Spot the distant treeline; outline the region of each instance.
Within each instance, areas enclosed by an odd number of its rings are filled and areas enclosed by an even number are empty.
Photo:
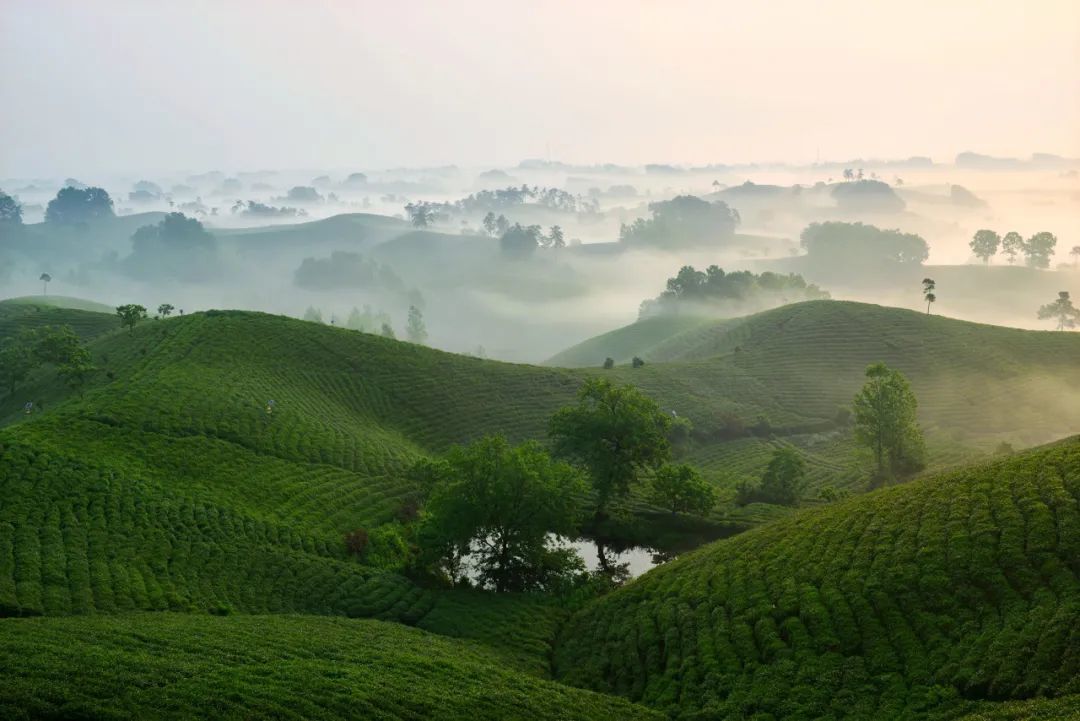
[[[681,267],[677,275],[667,280],[666,288],[657,298],[644,301],[640,306],[639,318],[678,314],[682,312],[710,312],[729,306],[736,306],[740,311],[749,306],[759,309],[804,300],[829,299],[829,293],[804,279],[801,275],[766,272],[756,274],[749,271],[727,272],[713,264],[704,271],[699,271],[690,265]]]

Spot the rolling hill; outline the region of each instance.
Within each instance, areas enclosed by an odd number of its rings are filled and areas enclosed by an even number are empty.
[[[1080,683],[1080,437],[1004,460],[877,492],[825,509],[809,511],[706,547],[651,572],[577,613],[561,632],[555,655],[556,677],[574,685],[624,696],[679,718],[922,718],[964,709],[972,702],[1074,696],[1060,708],[1075,708]],[[1009,718],[981,707],[975,716]]]
[[[0,714],[6,719],[248,719],[254,718],[419,720],[428,719],[548,719],[561,721],[664,718],[657,713],[615,698],[568,687],[508,668],[499,653],[480,644],[451,640],[391,623],[287,615],[217,618],[205,615],[131,614],[125,616],[58,619],[0,619]]]

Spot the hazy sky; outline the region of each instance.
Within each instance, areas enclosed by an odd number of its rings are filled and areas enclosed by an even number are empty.
[[[66,175],[182,169],[336,168],[361,169],[440,164],[492,165],[545,156],[576,162],[713,162],[925,155],[948,161],[959,150],[1022,155],[1035,151],[1080,155],[1080,3],[1073,0],[846,0],[534,2],[497,0],[363,2],[142,0],[118,1],[2,0],[0,31],[1,176]]]

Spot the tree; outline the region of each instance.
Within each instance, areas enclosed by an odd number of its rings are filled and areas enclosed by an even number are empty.
[[[608,370],[613,369],[615,365],[614,359],[610,357],[606,357],[602,365],[603,369]]]
[[[159,305],[157,310],[160,317],[169,317],[175,309],[173,305],[166,303]]]
[[[77,188],[68,186],[60,190],[55,198],[48,203],[45,215],[45,222],[59,224],[76,224],[114,216],[113,203],[108,193],[100,187]]]
[[[12,197],[0,191],[0,225],[6,224],[17,225],[22,225],[22,209],[20,204]]]
[[[433,205],[427,202],[407,203],[405,209],[410,221],[414,227],[421,228],[426,228],[430,226],[435,222],[437,214]]]
[[[381,326],[381,335],[385,338],[396,339],[396,335],[392,327],[389,322],[383,322]]]
[[[1028,267],[1044,269],[1048,268],[1058,239],[1051,233],[1043,231],[1034,235],[1024,244],[1023,251],[1026,257]]]
[[[323,324],[324,322],[321,310],[310,305],[305,311],[303,318],[305,321]]]
[[[547,236],[545,245],[549,248],[558,249],[564,248],[566,244],[563,231],[559,225],[552,225]]]
[[[407,327],[406,331],[408,340],[413,343],[418,344],[423,344],[426,340],[428,335],[426,329],[422,313],[419,308],[414,305],[410,305],[408,313]]]
[[[1040,320],[1056,319],[1058,323],[1057,330],[1061,331],[1074,328],[1080,323],[1080,309],[1074,308],[1069,291],[1059,291],[1057,300],[1040,308],[1037,315]]]
[[[129,304],[116,307],[116,314],[121,320],[122,325],[129,328],[129,333],[133,333],[133,329],[138,322],[146,318],[147,314],[146,308],[140,305],[134,304]]]
[[[676,465],[666,464],[658,468],[650,482],[649,499],[651,503],[671,510],[672,515],[680,512],[706,515],[716,504],[716,493],[714,487],[702,478],[693,467],[685,464]]]
[[[633,356],[631,364],[633,369],[639,368],[645,365],[645,361],[641,358],[637,356]]]
[[[498,230],[496,216],[491,210],[484,217],[482,221],[482,225],[486,234],[490,236],[495,236]]]
[[[38,280],[43,281],[43,295],[47,295],[47,288],[48,284],[52,279],[51,275],[47,273],[42,273]]]
[[[917,401],[906,378],[900,373],[879,362],[868,366],[866,373],[867,381],[854,399],[855,440],[871,449],[875,460],[877,476],[882,479],[888,472],[900,475],[923,467],[924,449],[922,435],[916,419]]]
[[[722,201],[710,202],[692,195],[680,195],[669,200],[650,203],[647,207],[652,215],[651,219],[639,218],[629,225],[623,224],[620,229],[620,242],[645,246],[663,246],[674,248],[716,245],[731,238],[741,220],[738,212]]]
[[[1073,262],[1074,269],[1080,267],[1080,245],[1071,247],[1073,248],[1070,251],[1070,255],[1074,256],[1075,260]]]
[[[986,229],[982,229],[977,231],[969,244],[975,255],[983,260],[985,264],[989,264],[990,258],[996,254],[1001,243],[1001,238],[996,232]]]
[[[14,337],[8,337],[0,340],[0,380],[7,388],[9,395],[13,395],[19,386],[41,362],[35,350],[36,332],[23,329]]]
[[[491,585],[497,592],[524,591],[549,587],[567,569],[566,556],[550,546],[549,534],[572,535],[577,531],[580,500],[586,488],[580,473],[567,464],[553,461],[537,442],[528,442],[514,448],[501,435],[484,438],[468,446],[452,448],[448,454],[426,507],[428,515],[420,535],[423,544],[434,551],[439,561],[449,547],[457,557],[466,549],[470,550],[482,585]]]
[[[511,227],[511,222],[503,215],[501,214],[496,218],[495,223],[496,233],[500,236],[504,235]]]
[[[500,237],[500,246],[503,252],[510,256],[526,257],[532,254],[538,246],[541,236],[541,228],[537,225],[523,226],[516,222]]]
[[[1001,245],[1001,251],[1007,258],[1008,263],[1011,265],[1015,262],[1017,256],[1024,252],[1024,241],[1022,236],[1016,231],[1010,231],[1002,238]]]
[[[774,451],[762,476],[760,490],[763,500],[782,505],[797,505],[806,488],[806,465],[802,455],[792,448],[786,447]]]
[[[68,357],[65,361],[59,364],[57,369],[59,374],[71,388],[78,391],[80,395],[86,382],[98,369],[93,363],[89,351],[79,344]]]
[[[934,280],[930,278],[924,278],[922,282],[923,290],[923,297],[927,304],[927,313],[929,316],[932,303],[936,302],[936,284]]]
[[[925,240],[916,234],[902,233],[897,230],[883,230],[868,224],[829,221],[822,223],[812,223],[801,232],[801,245],[807,252],[807,260],[816,266],[832,268],[848,268],[853,265],[888,268],[894,265],[921,265],[929,256],[929,247]]]
[[[604,519],[611,500],[626,496],[641,471],[659,466],[669,459],[671,451],[667,435],[671,425],[671,418],[661,410],[657,403],[630,385],[617,386],[607,379],[591,378],[586,381],[579,392],[577,404],[559,409],[551,419],[549,429],[556,455],[570,459],[586,469],[596,495],[594,519],[599,522]]]

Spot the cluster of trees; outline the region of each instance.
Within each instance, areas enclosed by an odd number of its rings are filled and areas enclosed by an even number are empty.
[[[657,298],[643,301],[639,313],[639,318],[676,314],[688,307],[695,311],[704,311],[722,304],[755,302],[759,305],[829,298],[829,293],[796,274],[784,275],[766,271],[760,274],[744,271],[727,272],[715,265],[711,265],[704,271],[698,271],[692,266],[682,266],[676,276],[667,280],[665,289]]]
[[[629,245],[675,248],[715,245],[731,238],[741,220],[738,212],[722,201],[709,202],[695,196],[683,195],[669,200],[650,203],[648,207],[652,217],[648,219],[639,218],[629,225],[623,224],[620,229],[620,241]]]
[[[831,191],[831,195],[839,208],[854,211],[865,211],[883,213],[894,213],[903,211],[907,204],[887,183],[877,180],[864,180],[860,178],[852,182],[846,182],[834,186]]]
[[[343,327],[355,331],[380,335],[395,340],[397,336],[393,328],[390,315],[383,310],[373,311],[370,305],[364,304],[362,312],[354,306],[346,319]],[[422,311],[418,305],[409,305],[406,328],[406,338],[410,343],[425,344],[428,334]],[[309,306],[303,316],[303,320],[322,324],[326,322],[320,309]],[[332,315],[329,324],[336,325],[336,321]]]
[[[14,395],[20,384],[28,378],[31,372],[45,364],[54,365],[59,375],[73,388],[81,390],[86,381],[97,371],[89,351],[69,326],[64,325],[56,327],[47,326],[34,330],[22,329],[15,336],[4,338],[0,343],[0,381],[10,394]]]
[[[453,215],[485,213],[484,227],[489,235],[502,235],[509,227],[508,220],[505,227],[498,227],[488,222],[489,217],[493,224],[497,217],[506,220],[501,212],[530,202],[552,210],[569,213],[578,212],[595,212],[600,208],[598,199],[578,196],[556,188],[523,185],[519,187],[512,186],[502,189],[478,191],[458,201],[441,203],[425,201],[411,202],[405,205],[406,216],[415,227],[426,228],[446,220]]]
[[[69,186],[61,189],[55,198],[47,204],[45,216],[45,222],[61,225],[75,225],[115,216],[112,199],[104,189],[97,187],[88,187],[80,188]]]
[[[312,290],[352,289],[361,288],[380,291],[405,292],[405,284],[392,268],[365,257],[359,253],[344,251],[333,251],[328,258],[305,258],[294,273],[294,284],[299,287]]]
[[[22,208],[16,199],[0,190],[0,226],[5,225],[21,225],[23,221],[22,216]]]
[[[1074,329],[1080,326],[1080,310],[1075,307],[1068,291],[1060,291],[1057,298],[1054,302],[1041,306],[1036,316],[1042,320],[1052,319],[1057,321],[1057,330],[1061,331]]]
[[[220,277],[223,271],[217,254],[218,246],[216,237],[206,230],[200,221],[178,212],[170,212],[158,224],[139,227],[132,236],[132,253],[122,260],[124,270],[131,276],[143,279],[168,278],[191,282],[198,282]]]
[[[410,473],[426,503],[416,510],[416,536],[421,566],[456,583],[460,578],[466,557],[472,563],[479,583],[498,591],[553,590],[584,570],[579,559],[572,551],[558,547],[552,535],[571,536],[606,519],[614,502],[627,496],[642,477],[648,477],[647,498],[674,513],[706,513],[716,504],[715,491],[691,466],[670,464],[672,420],[657,404],[634,387],[596,378],[585,381],[576,403],[558,410],[550,420],[551,453],[534,441],[515,446],[500,436],[486,437],[467,446],[454,448],[443,459],[418,461]]]
[[[512,256],[527,257],[539,248],[548,249],[560,249],[566,246],[564,234],[561,227],[557,225],[552,226],[545,235],[540,225],[523,226],[518,223],[511,225],[502,233],[499,241],[501,250],[506,254]],[[488,226],[488,218],[484,218],[484,225],[486,231]]]
[[[237,200],[229,210],[233,214],[262,218],[295,217],[305,217],[309,214],[306,209],[284,206],[280,207],[267,205],[256,201],[247,201]]]
[[[1002,236],[991,229],[979,229],[968,244],[975,255],[986,264],[1000,251],[1005,257],[1011,266],[1019,255],[1024,255],[1027,267],[1044,269],[1048,268],[1057,244],[1057,236],[1047,231],[1036,233],[1026,240],[1017,232],[1011,231]],[[1080,246],[1076,246],[1070,251],[1080,262]]]
[[[801,232],[801,245],[806,251],[808,260],[817,265],[830,268],[860,266],[921,265],[929,256],[929,247],[925,240],[916,234],[903,233],[898,230],[883,230],[869,224],[830,221],[810,224]]]

